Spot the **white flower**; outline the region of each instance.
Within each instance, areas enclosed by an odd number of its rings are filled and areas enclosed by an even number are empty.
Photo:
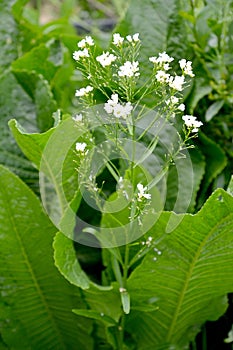
[[[170,69],[171,68],[169,64],[170,63],[166,63],[163,65],[163,69],[166,71]]]
[[[76,115],[72,118],[75,122],[81,122],[83,118],[82,114],[78,114]]]
[[[89,54],[88,49],[84,48],[83,50],[75,51],[73,54],[73,58],[77,61],[81,58],[85,57],[89,57]]]
[[[126,38],[129,42],[132,42],[133,40],[131,35],[127,35]]]
[[[176,105],[179,101],[179,97],[178,99],[176,96],[172,96],[167,100],[164,102],[168,105],[172,105],[172,106]]]
[[[155,77],[158,82],[163,83],[169,82],[170,75],[161,70],[160,70],[158,71],[157,72],[157,73]]]
[[[187,61],[184,59],[182,59],[179,61],[180,67],[183,71],[183,73],[190,76],[190,77],[194,77],[194,75],[192,71],[192,63],[191,61]]]
[[[164,51],[165,52],[159,53],[159,57],[150,57],[149,60],[153,63],[160,64],[158,65],[163,65],[164,63],[168,63],[173,61],[174,59],[175,58],[171,57]]]
[[[184,76],[177,76],[173,77],[170,77],[169,84],[170,87],[178,91],[182,91],[184,82]]]
[[[113,33],[113,44],[117,46],[119,46],[123,43],[124,39],[125,38],[121,37],[119,33],[115,33],[114,35]]]
[[[111,65],[113,61],[114,62],[115,61],[117,57],[112,54],[111,54],[108,52],[106,52],[101,55],[96,57],[96,60],[104,67]]]
[[[76,149],[76,151],[83,153],[84,152],[87,145],[84,141],[84,143],[77,142],[75,147]]]
[[[126,39],[131,43],[137,42],[140,41],[139,37],[139,33],[135,33],[132,37],[131,35],[126,36]]]
[[[133,107],[130,102],[128,102],[124,105],[121,105],[118,101],[118,94],[112,94],[111,97],[104,106],[105,111],[109,114],[113,114],[116,118],[121,118],[121,117],[125,119],[131,112],[133,108]]]
[[[139,33],[135,33],[133,36],[133,41],[135,42],[140,41],[139,37]]]
[[[139,63],[138,61],[134,62],[136,61],[130,62],[131,61],[126,61],[123,66],[120,66],[119,68],[118,75],[121,77],[126,76],[128,77],[139,76],[140,73],[138,73],[139,67],[138,68]]]
[[[151,199],[151,194],[146,193],[144,192],[148,189],[145,187],[140,183],[137,184],[138,194],[138,201],[142,201],[143,198],[147,199]]]
[[[170,99],[172,104],[176,104],[180,101],[179,100],[176,96],[171,96],[171,98]]]
[[[84,48],[86,45],[86,41],[87,40],[83,39],[82,40],[78,42],[77,46],[80,48]]]
[[[76,90],[75,95],[77,97],[81,97],[86,95],[93,90],[93,87],[92,87],[88,85],[88,86],[85,87],[87,88],[82,88],[78,90]]]
[[[86,42],[89,46],[93,46],[94,45],[94,41],[92,37],[90,36],[86,36],[85,39]]]
[[[94,42],[91,36],[86,36],[84,40],[83,38],[82,40],[77,43],[79,44],[77,44],[79,48],[83,48],[82,49],[86,47],[86,44],[90,46],[93,46],[94,44]]]
[[[185,68],[186,64],[186,59],[182,59],[179,61],[180,67],[182,70]]]
[[[183,111],[185,110],[185,104],[181,103],[177,108],[178,110]]]
[[[157,63],[157,57],[152,56],[154,57],[149,57],[149,61],[153,63]]]
[[[196,121],[196,117],[191,115],[185,115],[181,118],[183,119],[185,124],[187,128],[192,129],[192,132],[198,132],[198,130],[203,123],[197,120]]]

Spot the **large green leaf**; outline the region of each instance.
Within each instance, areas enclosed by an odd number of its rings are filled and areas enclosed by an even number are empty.
[[[84,349],[88,350],[92,349],[92,341],[90,336],[91,324],[83,319],[81,323],[70,311],[76,307],[85,308],[78,290],[64,280],[55,267],[53,261],[52,241],[56,230],[44,213],[38,199],[17,177],[1,166],[0,171],[0,205],[1,209],[0,224],[0,239],[1,301],[1,332],[4,342],[12,349],[22,350],[31,349],[35,350],[46,349]]]
[[[219,189],[210,197],[202,209],[196,215],[186,214],[180,224],[170,233],[166,233],[167,224],[171,216],[170,212],[163,212],[150,233],[154,240],[154,245],[142,262],[132,273],[128,281],[128,288],[133,304],[136,297],[145,303],[156,299],[158,308],[157,312],[132,314],[128,319],[127,328],[135,336],[140,350],[151,349],[168,349],[171,345],[176,349],[186,349],[187,344],[198,332],[202,324],[207,320],[216,320],[227,308],[227,299],[222,297],[227,293],[233,292],[233,203],[233,198],[223,190]]]

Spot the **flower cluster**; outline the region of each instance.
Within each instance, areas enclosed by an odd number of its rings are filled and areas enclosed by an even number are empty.
[[[126,61],[123,65],[119,67],[118,75],[121,77],[129,77],[138,76],[141,74],[137,71],[139,71],[139,66],[138,68],[139,63],[138,61],[134,62],[136,61],[130,62],[131,61]]]
[[[155,64],[158,65],[159,68],[163,68],[165,71],[170,69],[169,63],[173,61],[174,59],[174,58],[169,56],[166,52],[162,52],[161,54],[160,52],[158,57],[150,57],[149,60],[150,61]]]
[[[198,132],[198,130],[203,123],[199,121],[198,121],[196,117],[191,115],[185,115],[181,118],[183,119],[185,124],[188,129],[190,129],[191,132]]]
[[[176,106],[176,108],[181,111],[184,111],[185,109],[185,105],[182,103],[177,106],[176,105],[178,104],[180,100],[179,99],[179,98],[175,96],[171,96],[168,100],[165,101],[166,104],[172,106]]]
[[[85,150],[87,145],[84,141],[83,143],[77,142],[75,148],[77,152],[79,152],[84,155],[85,153],[86,155],[88,151],[86,150]]]
[[[93,41],[92,37],[88,36],[86,36],[84,40],[83,38],[77,45],[78,47],[82,49],[82,50],[75,51],[73,54],[73,58],[77,61],[81,60],[80,59],[80,58],[84,58],[89,57],[89,53],[88,48],[89,46],[93,46],[94,45],[94,41]]]
[[[182,59],[179,61],[180,67],[185,75],[189,75],[190,77],[194,77],[195,75],[193,74],[192,67],[192,63],[191,61],[187,61],[184,59]]]
[[[109,66],[115,61],[117,57],[112,54],[111,54],[108,52],[106,52],[101,55],[96,57],[96,60],[104,67]]]
[[[120,104],[119,101],[118,94],[112,94],[111,97],[104,106],[105,111],[109,114],[113,114],[116,118],[121,118],[126,119],[127,116],[131,114],[133,107],[130,102],[128,102],[124,105]]]
[[[138,57],[141,43],[138,33],[124,37],[117,33],[113,33],[112,43],[109,49],[96,56],[96,47],[93,38],[88,35],[78,43],[79,50],[74,52],[73,56],[79,65],[79,68],[91,84],[76,91],[75,96],[81,97],[89,103],[92,100],[87,96],[95,89],[101,91],[102,95],[106,96],[106,101],[104,105],[104,110],[119,120],[121,118],[126,120],[129,133],[131,133],[130,124],[133,120],[132,113],[134,109],[133,104],[135,100],[138,106],[141,97],[137,89],[137,80],[140,76],[140,69]],[[179,94],[186,87],[186,76],[194,77],[192,69],[192,62],[185,59],[179,59],[179,65],[181,70],[181,74],[173,73],[170,65],[175,59],[163,51],[156,56],[148,57],[153,66],[151,78],[145,86],[145,90],[143,90],[143,96],[150,97],[152,102],[155,94],[159,98],[154,100],[159,101],[161,114],[166,113],[168,119],[175,116],[177,112],[185,112],[185,106],[181,101]],[[202,123],[198,121],[192,116],[183,116],[184,122],[190,132],[197,132]],[[81,120],[78,116],[76,120]],[[93,93],[90,98],[93,98]]]
[[[85,87],[78,90],[76,90],[75,95],[77,97],[81,97],[85,96],[89,94],[89,92],[93,91],[93,87],[89,85]]]
[[[170,88],[176,91],[182,91],[184,86],[185,80],[185,75],[189,75],[190,77],[194,77],[194,75],[192,71],[192,63],[191,61],[187,61],[184,59],[179,60],[180,67],[182,70],[182,76],[177,75],[173,76],[167,73],[168,70],[172,68],[168,64],[174,60],[174,58],[169,56],[166,52],[162,52],[161,54],[160,52],[158,57],[149,57],[149,61],[153,63],[156,71],[156,73],[155,77],[158,82],[162,84],[168,84]]]
[[[121,46],[123,44],[124,38],[120,36],[120,35],[119,33],[115,33],[114,35],[113,33],[113,44],[117,46]]]

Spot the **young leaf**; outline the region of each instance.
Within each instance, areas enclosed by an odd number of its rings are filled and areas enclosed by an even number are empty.
[[[0,204],[1,208],[0,227],[0,246],[1,302],[1,327],[0,331],[4,342],[11,348],[22,350],[29,349],[52,349],[60,350],[80,348],[88,350],[92,348],[92,341],[90,336],[91,326],[89,322],[78,323],[76,318],[70,311],[76,307],[85,308],[77,289],[65,281],[54,266],[53,259],[52,242],[56,229],[51,223],[45,214],[36,196],[17,177],[1,166],[0,171]]]
[[[225,312],[227,305],[227,300],[224,295],[233,291],[233,256],[232,252],[233,246],[233,198],[223,190],[219,189],[210,197],[202,209],[195,215],[186,214],[180,224],[170,234],[165,234],[167,225],[171,214],[164,211],[150,233],[153,238],[159,243],[147,254],[142,262],[132,273],[128,281],[128,290],[133,301],[135,299],[147,302],[153,298],[157,298],[156,304],[159,308],[156,312],[132,314],[132,320],[129,315],[127,330],[136,335],[139,350],[155,348],[159,350],[171,346],[184,349],[199,331],[201,325],[208,320],[215,320]]]

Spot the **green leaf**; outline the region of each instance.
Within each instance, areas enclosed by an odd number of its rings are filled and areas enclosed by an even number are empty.
[[[62,233],[58,232],[54,240],[53,249],[54,247],[54,256],[55,264],[61,273],[70,283],[83,289],[87,289],[90,285],[90,281],[88,277],[81,267],[76,256],[75,251],[73,245],[73,241],[66,237]]]
[[[99,285],[91,281],[86,274],[81,268],[77,258],[79,252],[74,250],[73,242],[61,233],[58,232],[54,240],[54,257],[56,266],[60,272],[70,283],[83,289],[82,294],[86,303],[90,309],[86,310],[80,309],[72,310],[78,315],[101,321],[107,327],[116,325],[122,313],[118,285],[114,284],[113,286]],[[90,256],[88,260],[90,261]]]
[[[205,96],[211,93],[212,89],[212,88],[209,82],[204,78],[197,77],[196,79],[195,77],[194,84],[192,90],[191,90],[187,100],[187,104],[191,114],[193,112],[197,105],[200,100]]]
[[[12,12],[14,16],[16,19],[20,19],[25,5],[30,1],[28,0],[15,0],[13,5],[12,8]]]
[[[184,349],[199,331],[201,325],[208,320],[215,320],[225,312],[227,305],[227,298],[222,297],[233,290],[233,256],[232,252],[233,246],[233,197],[220,189],[213,193],[201,210],[196,215],[186,214],[178,226],[170,233],[165,234],[167,226],[171,216],[179,217],[179,215],[163,212],[150,233],[154,240],[154,248],[145,257],[142,262],[131,274],[128,281],[128,289],[133,303],[135,299],[145,302],[155,299],[159,310],[149,313],[133,313],[129,315],[127,323],[127,330],[135,335],[139,350],[150,349],[168,349],[170,345],[177,349]]]
[[[12,63],[12,67],[14,71],[18,71],[27,69],[27,71],[33,71],[41,75],[48,81],[50,81],[54,76],[56,72],[57,68],[54,63],[50,58],[50,49],[44,44],[42,44],[37,47],[34,48],[23,56],[18,59]]]
[[[105,325],[110,326],[116,326],[116,322],[110,317],[105,315],[104,313],[100,313],[96,311],[91,310],[87,310],[75,309],[71,311],[75,312],[74,313],[80,316],[82,316],[93,319],[98,320],[104,323]]]
[[[41,160],[43,151],[45,147],[48,142],[50,137],[54,131],[54,128],[51,129],[44,133],[27,133],[25,130],[16,120],[13,119],[9,121],[9,126],[13,135],[19,146],[28,159],[39,169],[40,167]]]
[[[178,213],[186,212],[187,211],[192,212],[195,207],[197,194],[200,188],[201,181],[205,172],[205,163],[203,155],[196,149],[189,149],[189,155],[191,159],[191,163],[189,165],[186,158],[182,158],[177,160],[175,166],[170,167],[167,182],[166,204],[165,206],[166,210],[172,210]],[[177,175],[177,169],[181,171]]]
[[[76,128],[73,120],[69,117],[60,123],[55,127],[42,134],[26,134],[16,121],[11,121],[9,124],[16,140],[22,150],[25,154],[37,167],[40,172],[40,190],[44,206],[52,219],[58,225],[64,213],[67,212],[68,217],[70,215],[74,216],[76,210],[75,205],[79,206],[79,200],[75,201],[74,197],[80,195],[77,193],[78,185],[76,166],[74,159],[74,142],[87,131],[82,128]],[[67,228],[67,235],[73,232],[73,228]],[[73,206],[69,205],[73,200]]]
[[[38,74],[33,71],[28,71],[25,69],[23,70],[13,70],[13,74],[14,73],[18,81],[24,89],[33,100],[35,104],[37,124],[40,131],[45,131],[49,129],[53,124],[53,120],[52,115],[57,109],[57,104],[55,100],[48,82],[44,79],[42,75]]]
[[[0,204],[1,208],[0,227],[0,240],[1,300],[2,305],[1,322],[1,332],[4,342],[12,349],[23,350],[32,348],[36,350],[42,349],[74,349],[79,348],[88,350],[92,348],[92,341],[90,336],[91,324],[87,322],[80,323],[71,311],[76,307],[85,308],[78,290],[66,282],[54,266],[53,259],[52,242],[56,229],[51,223],[45,214],[38,199],[21,180],[1,166],[0,171]]]
[[[54,247],[54,256],[55,264],[58,269],[63,276],[72,284],[81,288],[85,290],[93,286],[98,289],[104,291],[113,289],[111,286],[103,286],[93,283],[82,269],[78,261],[77,254],[74,248],[72,240],[68,238],[60,232],[58,232],[54,240],[53,249]]]
[[[203,183],[200,194],[198,198],[198,207],[200,208],[204,201],[205,201],[207,192],[211,184],[216,177],[220,174],[227,164],[227,160],[226,156],[224,152],[214,141],[210,139],[205,135],[203,133],[199,132],[198,142],[203,155],[205,156],[206,161],[206,165],[205,174],[203,179]]]
[[[227,192],[233,196],[233,174],[231,177],[230,183],[228,185]]]
[[[224,103],[224,100],[220,100],[215,102],[207,109],[207,110],[205,114],[205,119],[207,122],[211,120],[220,110],[222,107]]]
[[[13,117],[17,118],[19,122],[31,132],[37,131],[35,109],[32,101],[18,83],[12,73],[7,73],[3,76],[1,76],[0,83],[0,116],[1,114],[0,123],[1,134],[0,143],[0,163],[4,164],[28,183],[35,190],[37,190],[38,174],[31,164],[23,155],[17,146],[11,135],[8,125],[8,120]]]
[[[100,290],[97,285],[92,285],[90,289],[85,290],[83,293],[85,300],[90,308],[91,310],[98,311],[98,312],[110,317],[111,318],[116,322],[118,322],[122,314],[120,295],[118,285],[117,283],[113,283],[111,287],[106,287],[104,291],[104,286]]]
[[[0,57],[0,75],[8,69],[11,62],[18,57],[18,46],[17,42],[18,36],[18,31],[17,24],[14,19],[11,13],[11,8],[15,1],[13,0],[1,0],[0,5],[0,44],[1,48]]]

